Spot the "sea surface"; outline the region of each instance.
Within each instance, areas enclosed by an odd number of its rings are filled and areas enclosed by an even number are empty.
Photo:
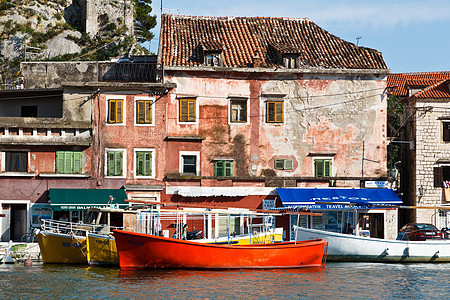
[[[59,265],[45,265],[34,261],[32,266],[25,266],[22,262],[11,265],[0,264],[0,299],[158,299],[168,298],[175,299],[204,298],[213,299],[293,299],[304,298],[337,299],[450,299],[450,264],[386,264],[364,263],[328,263],[325,268],[285,270],[248,270],[226,271],[184,271],[178,270],[122,271],[117,268]]]

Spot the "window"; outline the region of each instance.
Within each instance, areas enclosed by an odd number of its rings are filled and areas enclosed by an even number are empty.
[[[299,55],[295,54],[291,54],[293,55],[284,55],[283,58],[283,63],[286,68],[298,68],[298,65]]]
[[[231,100],[230,103],[230,122],[238,122],[242,123],[243,122],[247,122],[247,100]]]
[[[231,176],[233,175],[232,169],[233,171],[233,162],[231,161],[224,161],[220,160],[222,161],[215,161],[214,164],[214,176],[220,176],[224,177]]]
[[[28,172],[28,152],[12,151],[7,151],[9,152],[5,152],[5,171],[8,172]]]
[[[107,168],[106,175],[109,176],[124,176],[123,168],[124,162],[124,152],[122,151],[107,151],[106,155],[107,159]]]
[[[179,121],[182,122],[195,122],[196,120],[196,99],[180,99],[179,102]]]
[[[443,166],[435,167],[434,170],[434,187],[443,187],[444,183],[445,182],[450,181],[450,166],[446,165],[448,166]]]
[[[56,151],[56,173],[67,174],[82,174],[82,151]]]
[[[135,175],[138,176],[153,176],[153,172],[152,171],[153,167],[152,162],[153,164],[153,151],[144,151],[138,150],[140,151],[135,151]]]
[[[108,123],[112,124],[123,123],[123,99],[109,99],[108,102]]]
[[[450,122],[443,122],[443,141],[450,142]]]
[[[330,159],[315,159],[314,162],[314,176],[317,177],[327,177],[331,176],[332,172],[332,160]]]
[[[181,173],[185,173],[196,174],[196,165],[197,161],[196,160],[196,156],[190,155],[184,155],[182,156],[183,164],[183,172]]]
[[[283,102],[281,101],[267,101],[266,104],[266,122],[273,123],[282,123],[283,121]]]
[[[274,159],[274,169],[283,170],[293,170],[293,159]]]
[[[139,124],[152,124],[152,111],[153,101],[151,100],[136,100],[136,123]]]

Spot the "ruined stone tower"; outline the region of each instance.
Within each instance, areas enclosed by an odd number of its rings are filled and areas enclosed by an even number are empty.
[[[82,8],[82,18],[85,23],[85,31],[92,37],[96,36],[105,24],[105,16],[107,16],[107,23],[112,23],[116,24],[118,28],[125,25],[127,29],[125,34],[132,35],[134,32],[133,0],[81,0],[80,5]]]

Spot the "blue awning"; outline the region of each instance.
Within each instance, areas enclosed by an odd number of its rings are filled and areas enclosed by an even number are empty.
[[[368,189],[346,188],[277,188],[277,191],[285,208],[304,207],[311,209],[344,209],[350,206],[355,206],[362,209],[366,208],[401,205],[402,201],[395,193],[392,189]]]

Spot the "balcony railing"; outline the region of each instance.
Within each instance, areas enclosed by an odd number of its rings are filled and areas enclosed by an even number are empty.
[[[156,63],[138,63],[132,62],[122,63],[106,63],[99,63],[99,76],[98,81],[109,81],[142,82],[161,82],[161,71],[159,65]]]

